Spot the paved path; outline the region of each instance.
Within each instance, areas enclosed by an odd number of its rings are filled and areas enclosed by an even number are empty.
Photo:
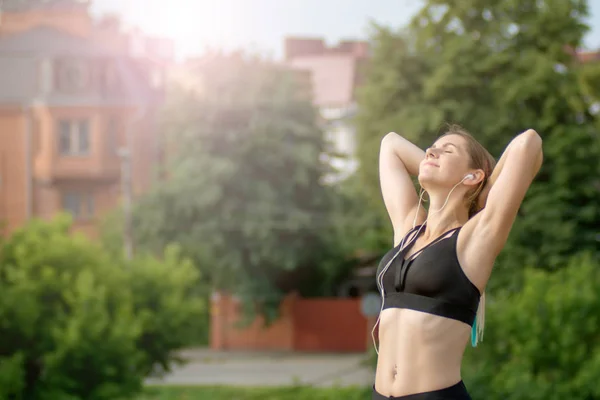
[[[372,385],[374,377],[373,369],[365,363],[365,354],[319,354],[235,352],[216,352],[206,349],[198,349],[181,352],[183,357],[188,360],[187,364],[175,368],[171,374],[161,379],[153,378],[147,380],[147,384],[198,385],[257,386],[281,386],[299,384],[307,384],[317,386],[367,386]]]

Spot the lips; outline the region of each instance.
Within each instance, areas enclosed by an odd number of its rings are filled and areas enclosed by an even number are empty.
[[[436,167],[440,167],[438,165],[430,161],[426,162],[423,164],[425,165]]]

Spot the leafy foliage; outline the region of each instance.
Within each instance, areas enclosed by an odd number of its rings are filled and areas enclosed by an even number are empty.
[[[0,377],[2,398],[45,399],[118,399],[138,392],[146,375],[157,363],[166,368],[174,361],[173,351],[187,344],[186,328],[206,304],[189,294],[198,277],[195,269],[172,250],[166,253],[162,262],[147,257],[136,259],[130,269],[125,269],[123,261],[109,257],[101,247],[80,236],[70,236],[70,219],[61,217],[52,222],[35,221],[18,231],[3,243],[0,256]]]
[[[132,300],[135,315],[141,325],[141,331],[136,341],[136,348],[142,350],[141,366],[144,376],[151,374],[160,374],[171,371],[172,363],[181,361],[172,351],[197,343],[198,324],[202,324],[202,320],[208,309],[206,302],[197,289],[201,277],[191,260],[182,257],[180,249],[175,246],[168,246],[159,259],[143,254],[139,255],[130,263],[123,264],[128,274],[126,284],[133,295]]]
[[[538,267],[525,269],[524,290],[516,294],[506,290],[496,293],[488,304],[486,336],[483,343],[474,351],[469,352],[465,377],[474,398],[503,399],[594,399],[600,398],[600,339],[597,327],[600,313],[600,299],[597,294],[600,287],[600,260],[585,252],[572,258],[566,267],[559,271],[549,272]]]

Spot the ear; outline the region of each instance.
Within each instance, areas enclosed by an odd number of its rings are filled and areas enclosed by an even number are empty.
[[[466,179],[463,183],[468,186],[475,187],[479,185],[484,179],[485,178],[485,174],[483,170],[482,169],[479,169],[468,172],[474,176],[474,179]]]
[[[481,193],[484,191],[483,184],[485,177],[485,173],[480,169],[471,172],[475,177],[475,179],[465,180],[465,184],[469,186],[467,201],[470,208],[472,203],[479,195],[479,200],[485,204],[485,197],[482,201]],[[477,212],[483,207],[478,204]]]

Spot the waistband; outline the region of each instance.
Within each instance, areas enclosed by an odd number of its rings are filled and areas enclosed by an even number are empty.
[[[372,400],[437,400],[441,399],[448,400],[472,400],[468,393],[463,381],[461,380],[456,384],[449,387],[437,390],[412,394],[396,397],[383,395],[377,392],[373,385],[373,391]]]

